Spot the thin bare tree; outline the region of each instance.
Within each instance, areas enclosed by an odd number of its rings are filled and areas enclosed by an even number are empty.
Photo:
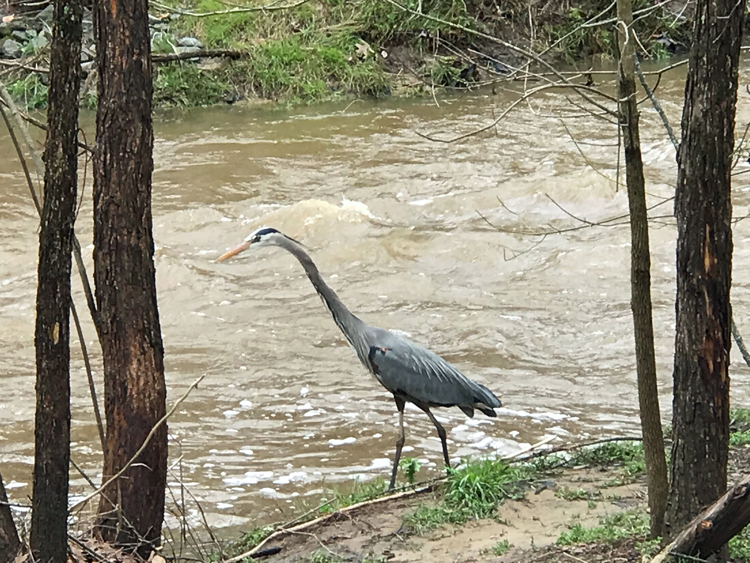
[[[668,490],[667,472],[660,412],[655,357],[652,311],[649,234],[644,175],[639,133],[639,114],[637,105],[635,75],[635,38],[631,33],[633,17],[631,0],[617,0],[617,24],[620,54],[618,79],[619,101],[619,122],[624,146],[626,178],[630,215],[631,239],[631,306],[633,315],[639,407],[647,476],[648,496],[650,512],[650,534],[652,538],[661,537]]]
[[[67,557],[68,484],[70,451],[70,373],[69,323],[71,302],[71,258],[77,191],[78,92],[80,85],[80,60],[83,6],[80,0],[60,0],[54,4],[53,29],[51,48],[48,126],[44,155],[45,166],[45,184],[39,238],[39,254],[35,336],[37,377],[36,382],[35,453],[30,544],[31,551],[36,561],[65,561]]]

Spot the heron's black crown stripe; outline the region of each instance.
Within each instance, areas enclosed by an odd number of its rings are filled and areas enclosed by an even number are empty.
[[[255,235],[260,237],[266,235],[280,232],[273,228],[267,227],[268,228],[263,228],[256,232]]]

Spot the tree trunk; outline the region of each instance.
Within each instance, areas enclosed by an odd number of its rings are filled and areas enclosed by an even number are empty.
[[[678,173],[675,208],[678,229],[677,252],[677,273],[676,337],[674,367],[673,430],[674,436],[671,460],[671,485],[666,518],[667,536],[675,534],[705,506],[713,502],[725,492],[729,431],[729,407],[730,295],[732,251],[730,179],[742,20],[745,12],[745,0],[698,0],[682,120],[682,140],[678,153]]]
[[[119,471],[137,451],[151,429],[165,414],[166,391],[164,378],[163,349],[157,306],[151,208],[151,179],[153,167],[152,88],[147,0],[96,2],[94,8],[99,78],[97,125],[97,150],[94,162],[94,256],[96,291],[103,351],[107,432],[103,475],[105,480]],[[167,446],[167,427],[162,425],[135,464],[107,488],[100,501],[96,532],[102,539],[134,548],[145,558],[160,542],[166,480]]]
[[[80,85],[80,64],[82,5],[78,0],[61,0],[55,3],[50,66],[50,80],[47,135],[44,156],[45,164],[45,196],[42,209],[40,234],[35,337],[37,374],[36,383],[35,456],[30,544],[31,551],[36,561],[65,561],[67,554],[67,527],[70,426],[70,378],[69,319],[71,300],[71,256],[77,192],[78,93]]]
[[[650,512],[650,537],[661,537],[668,491],[667,472],[659,404],[655,358],[650,287],[650,249],[644,175],[639,136],[639,116],[637,106],[635,79],[635,38],[628,33],[633,20],[631,0],[617,0],[617,10],[620,54],[619,77],[619,117],[625,151],[626,179],[630,212],[631,238],[631,305],[633,314],[638,390],[642,435],[647,474],[648,495]]]
[[[0,475],[0,563],[10,563],[14,562],[21,546],[15,525],[2,478]]]

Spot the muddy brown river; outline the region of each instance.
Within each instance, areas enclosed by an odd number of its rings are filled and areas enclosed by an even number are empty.
[[[157,114],[153,205],[159,306],[163,331],[170,406],[201,374],[206,376],[169,421],[171,485],[179,498],[179,479],[200,502],[212,526],[226,536],[259,522],[283,519],[307,498],[310,503],[328,488],[359,479],[387,477],[396,441],[397,415],[392,399],[359,363],[294,258],[280,249],[260,249],[219,265],[212,260],[260,225],[272,226],[306,243],[325,278],[350,309],[371,324],[401,331],[440,354],[503,398],[497,418],[467,418],[457,409],[435,412],[447,427],[452,458],[509,454],[554,434],[561,441],[639,433],[629,287],[629,227],[588,228],[541,237],[503,231],[535,232],[583,225],[569,214],[592,222],[627,213],[626,193],[614,180],[617,159],[615,127],[593,116],[559,119],[568,104],[564,94],[548,94],[522,106],[491,132],[454,144],[430,142],[417,133],[447,138],[489,124],[516,96],[510,92],[485,92],[444,99],[361,101],[289,110],[235,106]],[[31,490],[33,456],[34,368],[34,315],[38,221],[5,131],[0,134],[0,386],[0,455],[3,478],[14,502],[26,503]],[[650,205],[666,202],[651,211],[653,300],[662,417],[669,420],[674,319],[674,225],[671,200],[676,173],[673,149],[652,109],[643,104],[642,137]],[[101,455],[78,340],[72,344],[72,459],[97,482],[100,478]],[[750,339],[750,220],[735,225],[733,304],[738,327]],[[422,478],[441,472],[440,442],[429,420],[415,408],[409,408],[405,454],[423,461]],[[669,72],[658,91],[665,108],[678,130],[685,68]],[[92,231],[90,169],[77,228],[90,272]],[[750,404],[748,371],[735,347],[732,352],[733,403]],[[748,164],[737,165],[733,196],[735,218],[747,215],[750,205]],[[750,66],[745,58],[737,119],[738,135],[750,120],[750,97],[745,92]],[[101,354],[90,321],[84,327],[101,394]],[[79,497],[92,489],[72,470],[72,496]],[[74,279],[76,305],[85,310],[78,277]],[[578,142],[585,160],[566,132],[565,125]],[[92,117],[84,122],[92,140]]]

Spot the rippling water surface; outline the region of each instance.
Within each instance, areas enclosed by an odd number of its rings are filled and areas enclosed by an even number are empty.
[[[593,222],[627,213],[627,196],[613,179],[617,162],[616,133],[612,125],[592,116],[559,120],[567,101],[553,93],[522,106],[494,130],[458,143],[433,143],[417,133],[449,138],[488,124],[514,97],[481,93],[448,100],[394,100],[321,106],[290,111],[229,107],[160,114],[157,118],[153,199],[159,305],[164,337],[170,405],[201,375],[206,376],[169,422],[173,487],[180,477],[202,504],[212,525],[230,530],[284,517],[303,495],[315,496],[333,483],[387,476],[396,438],[397,415],[391,396],[362,368],[294,258],[280,249],[261,249],[237,260],[215,265],[212,260],[260,225],[273,226],[306,243],[323,275],[348,307],[369,323],[407,333],[495,391],[505,402],[497,419],[468,419],[457,409],[436,412],[447,427],[452,457],[510,453],[553,434],[567,441],[639,431],[629,293],[629,231],[627,226],[588,228],[546,236],[517,235],[582,226],[573,216]],[[7,135],[0,135],[0,206],[3,240],[0,250],[0,451],[3,476],[14,500],[22,502],[30,492],[33,451],[34,368],[33,334],[38,222]],[[674,225],[671,201],[652,209],[652,273],[657,357],[664,418],[669,419],[674,315]],[[101,459],[78,341],[73,343],[73,459],[97,480]],[[671,197],[676,174],[673,150],[652,110],[644,105],[642,140],[651,206]],[[407,455],[424,461],[424,478],[441,469],[440,443],[428,419],[414,407],[407,411]],[[750,334],[748,222],[738,222],[735,232],[733,300],[737,325]],[[663,81],[659,92],[672,122],[678,126],[685,72],[675,71]],[[733,349],[733,402],[748,403],[748,371]],[[90,169],[77,229],[84,247],[92,241]],[[735,217],[748,213],[748,174],[740,174],[734,184]],[[84,328],[99,381],[101,360],[90,322]],[[737,122],[740,131],[750,119],[750,102],[741,94]],[[86,482],[75,473],[72,494],[88,493]],[[79,282],[74,279],[76,304],[85,309]],[[90,245],[84,252],[92,272]]]

